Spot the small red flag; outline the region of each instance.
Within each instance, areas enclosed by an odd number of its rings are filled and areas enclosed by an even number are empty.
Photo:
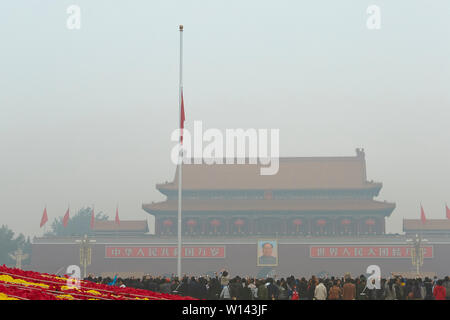
[[[45,207],[44,210],[41,220],[40,224],[40,228],[41,227],[45,225],[45,224],[48,220],[47,211]]]
[[[180,143],[183,144],[183,133],[185,118],[184,104],[183,91],[181,91],[181,103],[180,126]]]
[[[95,221],[94,208],[92,208],[91,217],[90,224],[90,228],[93,229]]]
[[[67,227],[67,226],[69,219],[69,208],[68,208],[63,218],[63,226],[66,227]]]
[[[116,209],[115,223],[119,225],[120,225],[119,213],[118,212],[118,206]]]
[[[450,219],[450,210],[447,205],[446,203],[446,215],[447,219]]]
[[[424,211],[422,205],[421,206],[421,220],[422,224],[425,224],[426,223],[426,219]]]

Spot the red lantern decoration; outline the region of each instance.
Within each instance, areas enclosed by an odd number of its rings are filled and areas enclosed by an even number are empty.
[[[296,227],[296,231],[297,233],[299,232],[299,228],[302,224],[303,223],[301,219],[295,219],[294,218],[293,223]]]
[[[185,223],[189,226],[191,234],[193,232],[193,228],[197,225],[197,221],[193,219],[190,219]]]
[[[163,225],[167,227],[171,227],[173,225],[173,221],[171,219],[167,219],[163,221]]]
[[[196,220],[192,219],[191,219],[187,221],[187,225],[191,227],[195,227],[197,224]]]
[[[241,232],[241,228],[245,223],[245,221],[241,219],[238,219],[234,221],[234,224],[238,227],[238,231],[239,233]]]
[[[217,233],[217,227],[219,227],[221,223],[220,220],[216,219],[214,219],[210,221],[211,226],[215,227],[214,228],[214,233]]]
[[[316,221],[317,224],[320,228],[320,233],[322,234],[324,233],[324,229],[323,228],[326,224],[327,223],[326,220],[322,219],[320,219]]]
[[[220,220],[216,219],[214,219],[210,221],[211,226],[216,227],[220,226],[221,223]]]
[[[352,224],[350,223],[352,222],[348,219],[345,219],[341,221],[341,224],[345,226]]]
[[[375,224],[375,220],[373,219],[367,219],[365,222],[368,227],[369,231],[368,229],[369,233],[372,233],[373,230],[372,229]]]

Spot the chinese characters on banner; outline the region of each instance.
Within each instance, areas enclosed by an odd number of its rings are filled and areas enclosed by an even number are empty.
[[[105,257],[108,258],[176,258],[178,249],[176,246],[105,246]],[[182,257],[187,258],[225,258],[225,246],[182,246]]]
[[[411,246],[310,246],[310,257],[313,258],[411,258]],[[424,258],[433,258],[433,246],[423,246],[424,252]]]

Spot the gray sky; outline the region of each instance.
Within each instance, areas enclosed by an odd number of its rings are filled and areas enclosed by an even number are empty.
[[[418,218],[421,201],[429,218],[444,218],[445,201],[450,202],[450,14],[450,2],[446,0],[422,1],[242,1],[128,1],[108,0],[84,1],[16,0],[0,2],[0,166],[1,224],[7,224],[16,231],[31,235],[40,235],[39,222],[46,203],[50,220],[63,215],[69,203],[73,214],[80,207],[93,205],[113,218],[118,202],[121,219],[142,219],[148,216],[141,208],[141,203],[162,200],[154,184],[173,179],[175,167],[170,160],[170,134],[178,122],[178,24],[184,24],[184,88],[187,128],[192,128],[193,120],[202,120],[205,128],[279,128],[281,156],[317,156],[354,155],[356,147],[365,147],[368,179],[384,183],[379,199],[397,202],[397,208],[387,222],[388,232],[401,232],[403,218]],[[68,30],[66,9],[71,3],[81,7],[81,30]],[[381,30],[368,30],[366,9],[373,3],[381,8]]]

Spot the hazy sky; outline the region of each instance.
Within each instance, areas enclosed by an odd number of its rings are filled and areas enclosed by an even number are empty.
[[[281,156],[327,156],[354,155],[356,147],[365,147],[368,179],[384,183],[379,199],[395,202],[397,207],[387,222],[387,232],[402,232],[402,218],[418,218],[421,201],[429,218],[444,218],[445,201],[450,202],[450,5],[449,0],[417,1],[333,1],[215,1],[33,0],[10,0],[0,2],[0,167],[1,223],[30,236],[43,234],[38,225],[46,204],[50,220],[63,215],[69,203],[73,214],[81,207],[92,205],[112,218],[118,202],[121,219],[144,219],[149,216],[141,209],[142,202],[160,201],[164,198],[155,188],[155,184],[173,179],[175,167],[170,160],[170,134],[178,123],[178,24],[184,24],[184,88],[187,128],[192,128],[193,120],[202,120],[205,128],[280,128]],[[68,30],[66,8],[73,3],[81,7],[81,30]],[[381,8],[381,30],[368,30],[366,8],[373,3]]]

